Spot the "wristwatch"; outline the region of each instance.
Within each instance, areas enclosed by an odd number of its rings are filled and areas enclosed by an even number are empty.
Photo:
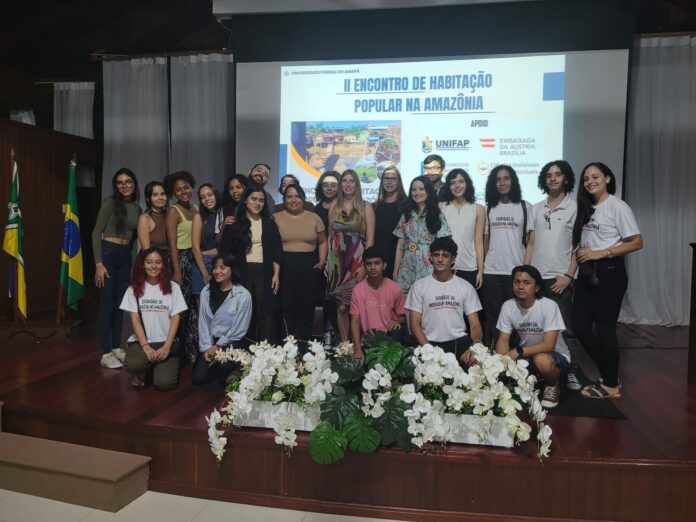
[[[518,345],[515,349],[519,357],[524,357],[524,352],[523,347],[519,346]]]

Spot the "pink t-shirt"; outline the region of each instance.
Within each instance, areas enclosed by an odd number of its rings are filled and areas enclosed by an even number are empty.
[[[404,295],[399,285],[391,279],[385,278],[383,285],[378,291],[371,287],[365,279],[353,288],[350,310],[350,314],[360,316],[361,331],[365,332],[370,329],[376,329],[382,331],[386,331],[389,322],[396,319],[398,315],[404,315]]]

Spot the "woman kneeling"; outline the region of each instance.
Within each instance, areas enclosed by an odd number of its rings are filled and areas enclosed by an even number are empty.
[[[234,363],[229,362],[220,364],[215,362],[215,353],[230,347],[241,347],[241,342],[246,334],[250,324],[252,313],[252,296],[240,283],[240,278],[235,266],[235,259],[232,254],[217,255],[213,262],[212,279],[203,289],[200,295],[200,305],[198,321],[199,335],[199,352],[192,371],[192,384],[199,385],[217,379],[220,384],[224,384],[225,379],[234,368]]]
[[[130,286],[125,294],[120,308],[129,313],[134,333],[128,340],[125,363],[126,370],[135,376],[131,384],[138,389],[144,387],[147,373],[152,370],[154,387],[159,390],[168,390],[176,387],[178,380],[179,361],[178,346],[175,339],[181,313],[188,310],[179,285],[171,280],[162,252],[156,246],[140,252],[133,269]]]

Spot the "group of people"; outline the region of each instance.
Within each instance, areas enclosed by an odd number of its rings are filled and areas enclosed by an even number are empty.
[[[445,160],[432,154],[423,161],[423,175],[414,178],[405,192],[399,170],[394,165],[383,170],[376,202],[363,201],[359,176],[352,170],[323,172],[316,185],[315,204],[309,202],[297,179],[289,173],[279,180],[283,203],[275,206],[265,188],[271,173],[268,164],[254,164],[248,175],[234,174],[227,179],[221,196],[209,182],[198,187],[199,209],[191,202],[196,179],[188,172],[176,172],[145,186],[146,212],[140,213],[137,178],[129,169],[121,169],[113,176],[113,195],[104,201],[93,234],[97,287],[101,287],[100,334],[103,367],[125,367],[135,375],[134,386],[143,386],[147,370],[154,368],[154,385],[162,390],[176,386],[180,359],[193,361],[193,383],[221,380],[230,369],[210,363],[217,350],[263,340],[274,342],[290,334],[303,343],[311,339],[316,305],[323,306],[325,346],[352,339],[355,357],[363,357],[362,340],[367,330],[378,329],[404,342],[436,344],[456,354],[463,364],[472,364],[471,342],[483,341],[514,358],[526,358],[546,382],[542,403],[549,408],[558,403],[562,375],[569,389],[580,389],[574,357],[563,337],[571,330],[597,365],[601,379],[581,389],[584,396],[597,399],[621,397],[616,323],[627,284],[624,256],[642,247],[641,235],[630,207],[615,195],[616,177],[606,165],[596,162],[584,167],[575,200],[575,173],[565,160],[552,161],[541,169],[537,185],[548,196],[534,206],[524,201],[517,174],[511,165],[493,167],[486,181],[485,206],[476,202],[473,181],[464,169],[452,168],[443,179]],[[129,312],[134,332],[125,351],[120,346],[122,311]],[[136,237],[141,249],[131,273]]]

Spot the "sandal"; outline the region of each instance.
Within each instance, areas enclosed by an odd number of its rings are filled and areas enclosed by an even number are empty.
[[[582,396],[587,398],[594,399],[621,399],[621,394],[620,389],[617,388],[616,391],[610,391],[606,388],[599,382],[594,384],[586,387],[581,390]]]

